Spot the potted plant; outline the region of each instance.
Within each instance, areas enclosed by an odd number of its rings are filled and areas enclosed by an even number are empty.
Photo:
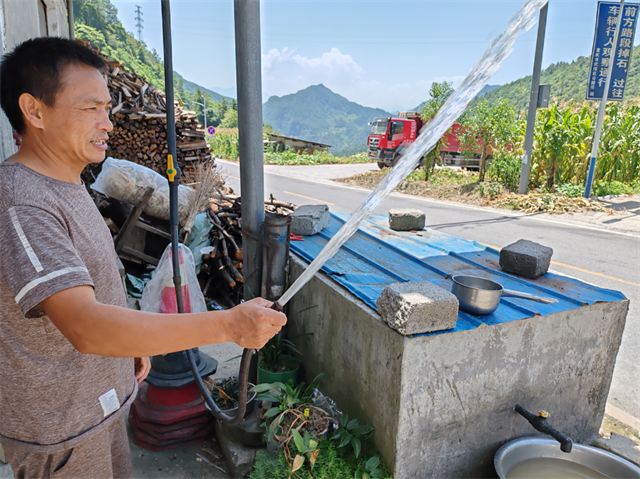
[[[267,449],[276,449],[291,439],[291,430],[295,428],[301,434],[307,431],[318,436],[323,436],[328,432],[330,424],[334,423],[337,427],[337,422],[324,410],[313,405],[312,399],[316,385],[324,374],[319,374],[307,387],[303,381],[295,387],[291,381],[287,384],[279,383],[263,383],[251,389],[258,394],[257,399],[263,401],[263,418],[267,427]]]
[[[233,376],[228,378],[214,380],[208,377],[204,382],[212,398],[221,410],[226,414],[232,416],[237,415],[238,405],[238,381],[237,377]],[[248,382],[247,387],[247,400],[245,416],[251,412],[255,405],[254,401],[257,393],[253,391],[254,385]],[[207,409],[210,409],[207,404]]]
[[[286,383],[291,379],[297,384],[299,375],[300,360],[292,355],[301,355],[292,342],[285,338],[286,334],[285,329],[268,341],[266,345],[260,350],[261,355],[261,359],[258,365],[258,375],[259,383]]]

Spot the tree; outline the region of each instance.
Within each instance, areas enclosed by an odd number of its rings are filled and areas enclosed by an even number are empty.
[[[225,113],[220,125],[221,128],[238,128],[238,112],[233,109],[228,109]]]
[[[505,148],[514,141],[514,137],[516,133],[517,115],[514,107],[509,104],[505,98],[496,103],[489,103],[486,99],[481,101],[471,113],[467,114],[462,123],[463,127],[459,136],[461,151],[467,154],[477,153],[479,148],[481,155],[479,177],[483,182],[486,170],[486,158],[493,149],[500,148]]]
[[[452,82],[443,81],[445,82],[433,82],[430,88],[429,93],[430,98],[422,104],[420,111],[422,119],[426,124],[433,119],[449,97],[453,92]],[[434,148],[424,159],[424,181],[428,180],[437,160],[440,155],[440,148],[443,142],[447,141],[444,135]]]

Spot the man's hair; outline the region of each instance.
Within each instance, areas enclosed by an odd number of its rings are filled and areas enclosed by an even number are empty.
[[[106,63],[97,53],[79,43],[67,39],[55,37],[42,37],[28,40],[19,45],[10,53],[5,56],[0,64],[0,105],[7,116],[13,128],[20,134],[24,133],[25,123],[19,104],[19,98],[24,93],[30,94],[50,107],[54,106],[56,97],[62,86],[61,74],[66,65],[87,65],[103,72],[106,67]]]

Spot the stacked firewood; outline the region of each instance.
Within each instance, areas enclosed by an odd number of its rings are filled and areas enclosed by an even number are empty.
[[[211,200],[211,207],[207,211],[211,223],[213,227],[210,232],[212,251],[203,255],[200,276],[205,281],[202,290],[205,297],[212,298],[225,308],[232,307],[239,303],[242,298],[242,287],[244,280],[242,273],[243,263],[241,205],[241,198],[234,196],[222,196]]]
[[[237,305],[243,297],[242,289],[244,281],[243,268],[241,198],[233,195],[216,195],[211,200],[211,208],[207,211],[213,227],[210,233],[212,252],[203,255],[203,262],[200,274],[200,279],[205,297],[212,299],[226,309]],[[289,214],[298,207],[288,202],[275,200],[272,194],[269,199],[265,199],[265,211],[281,214]]]
[[[103,75],[108,86],[112,103],[112,120],[114,127],[108,143],[107,156],[132,161],[148,167],[164,175],[166,170],[167,154],[166,100],[164,93],[133,72],[128,71],[119,63],[101,54],[108,66],[107,70]],[[177,159],[178,166],[186,172],[192,169],[191,162],[206,161],[212,158],[206,141],[204,129],[198,122],[195,112],[183,109],[176,101],[175,108],[175,116]],[[77,40],[85,45],[100,53],[87,42]]]

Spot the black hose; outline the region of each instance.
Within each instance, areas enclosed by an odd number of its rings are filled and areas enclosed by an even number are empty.
[[[162,0],[162,10],[165,80],[166,111],[167,127],[167,144],[169,153],[167,164],[167,174],[169,182],[170,206],[170,220],[171,230],[173,278],[175,289],[178,314],[184,313],[184,309],[180,271],[180,260],[178,231],[179,227],[178,202],[180,171],[177,161],[176,150],[175,119],[173,81],[172,49],[170,8],[170,0]],[[192,350],[186,351],[191,371],[205,401],[212,413],[218,420],[233,424],[239,423],[244,417],[246,411],[248,376],[252,350],[244,349],[239,374],[238,412],[237,416],[230,416],[222,412],[210,395],[199,373],[194,354]]]

